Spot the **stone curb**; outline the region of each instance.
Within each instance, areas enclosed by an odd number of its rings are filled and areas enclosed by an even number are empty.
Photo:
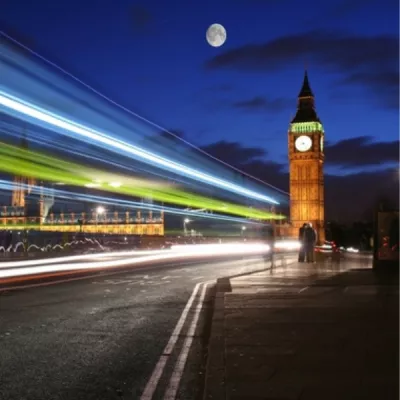
[[[225,292],[226,293],[231,291],[230,278],[218,278],[216,284],[216,289],[214,303],[214,308],[212,317],[208,349],[205,377],[203,400],[222,400],[226,398],[225,371],[225,343],[224,320]],[[275,261],[275,267],[281,267],[296,261],[289,261],[282,257]],[[271,264],[269,267],[250,272],[242,275],[246,276],[265,271],[271,270]]]

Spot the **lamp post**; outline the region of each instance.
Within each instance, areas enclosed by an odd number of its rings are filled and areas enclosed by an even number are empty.
[[[188,218],[186,218],[183,220],[184,236],[187,236],[187,224],[191,222],[192,221]]]
[[[99,215],[100,215],[104,214],[105,210],[106,209],[102,206],[98,206],[96,209],[96,224],[98,223],[98,219]]]

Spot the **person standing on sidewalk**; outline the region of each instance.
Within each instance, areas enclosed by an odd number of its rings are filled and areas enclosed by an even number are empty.
[[[305,260],[305,240],[304,235],[307,225],[305,222],[299,230],[299,236],[300,248],[298,258],[298,262],[304,262]]]
[[[306,262],[309,263],[314,263],[314,253],[315,247],[317,240],[317,236],[316,232],[313,228],[311,223],[309,223],[305,229],[304,232],[304,238],[305,254]]]
[[[264,256],[265,261],[271,260],[271,265],[273,268],[274,264],[274,257],[275,237],[274,229],[273,225],[269,224],[268,225],[264,225],[262,229],[262,233],[263,239],[268,246],[269,246],[269,250]]]

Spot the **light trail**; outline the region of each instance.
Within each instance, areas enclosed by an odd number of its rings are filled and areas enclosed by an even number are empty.
[[[192,250],[186,249],[165,250],[163,253],[154,250],[154,254],[119,260],[88,262],[84,262],[65,264],[55,264],[43,266],[29,266],[16,268],[0,269],[0,279],[14,278],[18,277],[50,273],[61,272],[85,270],[97,270],[124,267],[170,260],[183,260],[193,258],[206,259],[212,257],[220,256],[247,255],[251,254],[253,255],[266,253],[271,250],[268,245],[260,243],[228,243],[216,245],[201,245],[197,248],[192,246]]]
[[[30,129],[29,131],[34,134],[29,136],[29,143],[37,143],[41,148],[46,147],[57,151],[58,152],[63,151],[70,154],[93,161],[109,165],[115,168],[127,171],[127,172],[137,174],[138,172],[157,177],[162,179],[165,181],[171,180],[171,177],[167,175],[167,172],[156,172],[146,168],[140,164],[140,166],[136,165],[133,167],[127,164],[123,164],[99,156],[94,153],[92,154],[78,150],[71,150],[71,147],[66,144],[61,144],[59,143],[55,144],[49,142],[47,137],[39,132],[40,131]],[[20,128],[8,123],[0,122],[0,127],[4,127],[5,129],[3,133],[12,137],[23,139],[24,135],[20,133]],[[194,182],[184,178],[183,176],[179,177],[175,176],[172,181],[182,185],[186,185],[195,186]]]
[[[205,173],[169,159],[160,156],[101,132],[80,124],[24,101],[3,91],[0,91],[0,103],[5,109],[14,111],[26,117],[32,118],[35,123],[39,121],[43,122],[54,127],[60,128],[60,133],[69,136],[68,132],[96,143],[105,146],[108,150],[121,151],[125,154],[136,158],[146,163],[160,167],[181,175],[185,175],[193,179],[257,200],[268,203],[278,205],[279,202],[269,197]]]
[[[275,249],[280,250],[288,250],[286,251],[298,250],[301,248],[301,244],[300,241],[296,240],[281,240],[283,241],[279,241],[275,242],[274,247]]]
[[[142,179],[127,177],[120,174],[110,173],[63,160],[36,152],[3,143],[0,143],[0,154],[2,161],[0,165],[0,170],[18,176],[32,177],[51,182],[62,182],[70,185],[84,187],[95,187],[105,191],[144,198],[151,198],[155,200],[187,207],[200,208],[256,219],[282,219],[283,217],[270,212],[210,198],[181,190],[161,183],[159,184],[155,181],[147,181]],[[109,185],[110,181],[124,183],[117,186]]]
[[[20,187],[39,195],[41,194],[69,200],[99,203],[105,205],[120,206],[122,207],[136,210],[137,209],[170,213],[171,214],[217,220],[245,224],[261,225],[261,223],[243,218],[239,218],[215,214],[210,214],[198,211],[189,211],[171,207],[126,200],[102,196],[92,195],[54,188],[49,188],[25,184],[19,184]],[[13,182],[2,180],[0,178],[0,189],[5,190],[12,191],[15,186],[14,186]]]
[[[111,104],[133,116],[153,126],[162,131],[167,133],[176,139],[195,149],[207,157],[216,161],[221,164],[262,184],[262,185],[271,187],[276,191],[289,196],[289,193],[284,191],[257,178],[213,156],[197,146],[187,141],[181,137],[155,123],[128,109],[92,87],[58,65],[43,56],[2,31],[1,34],[28,52],[37,57],[52,67],[53,67],[91,91]]]
[[[51,264],[64,263],[68,263],[74,261],[80,261],[84,260],[119,257],[128,257],[150,255],[154,255],[160,253],[165,252],[165,250],[136,250],[134,251],[123,251],[109,252],[88,254],[71,256],[44,258],[32,260],[25,260],[4,262],[0,262],[0,269],[11,269],[16,268],[33,266],[38,265],[38,266]]]

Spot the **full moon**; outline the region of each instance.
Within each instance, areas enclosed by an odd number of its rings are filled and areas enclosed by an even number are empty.
[[[219,47],[223,45],[227,38],[227,34],[225,28],[220,24],[212,24],[207,30],[206,34],[206,38],[209,44],[214,47]]]

